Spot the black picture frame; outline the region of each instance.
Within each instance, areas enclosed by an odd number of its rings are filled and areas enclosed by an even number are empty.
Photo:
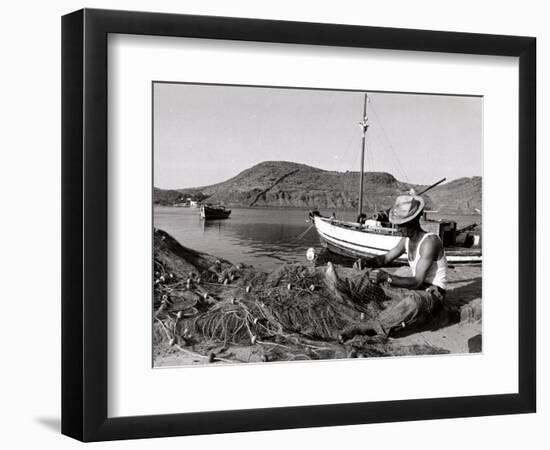
[[[62,17],[62,433],[83,441],[92,441],[342,425],[536,412],[536,38],[528,37],[447,32],[233,18],[84,9]],[[514,56],[519,58],[519,263],[518,305],[519,309],[519,393],[506,394],[308,406],[107,418],[108,385],[107,378],[107,272],[108,268],[107,219],[107,37],[109,33],[200,38],[316,45],[490,55]]]

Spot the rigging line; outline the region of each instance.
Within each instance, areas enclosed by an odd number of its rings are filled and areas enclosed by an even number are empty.
[[[408,180],[407,173],[406,173],[404,168],[402,165],[400,160],[395,153],[396,152],[390,151],[389,153],[391,164],[394,164],[396,168],[399,175],[399,177],[400,181],[407,182]],[[382,137],[379,138],[382,139]]]
[[[390,156],[395,164],[395,168],[398,172],[400,177],[404,180],[408,182],[408,177],[402,165],[400,160],[397,155],[386,133],[379,115],[377,113],[374,108],[371,108],[376,116],[378,122],[380,126],[381,133],[377,130],[378,133],[377,136],[380,140],[381,145],[384,147],[384,145],[382,137],[384,137],[386,141],[387,145],[391,151],[390,152]]]
[[[376,160],[374,153],[374,146],[367,143],[367,148],[369,153],[372,166],[372,172],[376,172],[376,168],[375,164]]]
[[[387,152],[383,154],[389,153],[389,159],[388,163],[391,171],[395,170],[396,172],[395,174],[399,180],[405,180],[406,176],[401,166],[395,158],[392,158],[392,152]],[[377,145],[384,149],[385,147],[380,131],[375,128],[373,130],[372,138],[372,143]]]
[[[365,145],[366,147],[367,158],[369,161],[369,172],[374,172],[376,171],[375,162],[374,156],[372,151],[372,147],[367,141]]]
[[[386,154],[384,151],[384,144],[380,139],[379,131],[373,129],[373,133],[372,135],[373,139],[371,141],[371,146],[372,150],[371,151],[373,156],[376,160],[376,156],[374,153],[374,148],[381,148],[382,150],[382,154]],[[384,162],[383,158],[378,160],[382,162],[381,163],[379,169],[381,171],[383,170]]]
[[[355,171],[359,165],[360,159],[357,150],[355,141],[357,135],[353,132],[350,132],[346,146],[344,152],[341,154],[342,158],[340,158],[338,165],[338,171],[343,173],[344,169],[344,164],[348,164],[346,170]],[[359,137],[357,145],[359,146],[361,141]],[[352,165],[351,168],[349,167],[350,161]],[[353,128],[355,132],[355,125]]]
[[[367,159],[370,159],[371,163],[369,164],[370,168],[370,170],[365,171],[368,172],[374,172],[374,162],[372,159],[370,148],[367,142],[365,144],[365,152],[367,155]],[[364,189],[363,194],[363,198],[364,206],[365,210],[367,210],[369,205],[369,200],[368,202],[369,196],[365,194],[367,194],[366,189]],[[367,177],[365,177],[365,181],[367,181]]]
[[[385,138],[386,139],[391,151],[394,156],[394,157],[402,171],[405,177],[405,181],[410,184],[409,178],[408,177],[398,157],[396,152],[391,143],[381,120],[373,104],[371,98],[371,111],[373,111],[375,115]]]
[[[378,146],[384,149],[385,145],[381,138],[380,132],[376,126],[372,127],[369,133],[370,133],[371,151],[371,156],[373,159],[373,165],[376,160],[376,156],[374,154],[374,148]],[[396,170],[400,169],[398,168],[400,167],[396,166]],[[371,103],[370,97],[369,99],[369,103]],[[380,169],[381,171],[381,166]]]
[[[394,162],[399,172],[402,176],[405,182],[410,183],[407,173],[404,168],[398,155],[390,141],[388,136],[381,122],[382,122],[380,118],[375,111],[375,115],[377,115],[383,137],[384,137],[390,150],[390,155]]]

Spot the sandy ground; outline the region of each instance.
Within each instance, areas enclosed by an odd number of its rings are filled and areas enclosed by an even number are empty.
[[[481,274],[482,270],[480,266],[460,266],[450,269],[448,274],[449,288],[445,302],[452,309],[453,313],[460,314],[459,323],[448,324],[453,321],[448,312],[441,318],[440,322],[431,327],[426,327],[421,330],[412,330],[394,339],[399,342],[405,344],[428,344],[446,349],[453,353],[462,353],[479,352],[482,333],[482,308],[481,295],[482,291]],[[404,275],[409,272],[409,268],[400,268],[396,272]]]
[[[405,329],[393,336],[393,342],[405,345],[420,344],[426,344],[448,350],[452,354],[478,352],[482,351],[481,343],[482,331],[482,306],[481,299],[482,285],[481,281],[482,271],[481,266],[458,266],[450,269],[448,275],[449,287],[447,297],[445,301],[446,307],[439,320],[434,323],[422,328],[412,329]],[[155,367],[191,365],[210,363],[208,358],[191,349],[172,347],[165,343],[155,346],[153,358]],[[229,353],[223,356],[229,361],[215,361],[214,364],[261,362],[262,353],[253,346],[240,347],[232,346]],[[406,266],[388,271],[405,276],[410,271]]]

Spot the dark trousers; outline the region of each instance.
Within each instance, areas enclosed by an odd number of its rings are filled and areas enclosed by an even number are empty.
[[[421,325],[433,321],[439,314],[442,308],[445,295],[445,291],[433,285],[426,285],[419,289],[410,289],[390,286],[386,283],[375,285],[369,280],[367,271],[363,271],[347,280],[349,290],[348,294],[354,302],[365,302],[372,298],[379,297],[382,292],[387,297],[385,302],[388,306],[374,319],[378,328],[380,327],[386,335],[393,329]]]

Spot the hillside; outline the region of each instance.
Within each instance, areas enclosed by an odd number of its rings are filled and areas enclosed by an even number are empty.
[[[207,197],[209,202],[222,204],[232,207],[284,207],[314,209],[332,209],[337,210],[356,209],[358,205],[359,172],[342,172],[328,171],[297,163],[281,161],[268,161],[256,165],[221,183],[189,189],[165,190],[155,188],[154,201],[158,204],[169,204],[171,198],[177,199],[178,195],[182,196],[202,194]],[[466,214],[473,213],[475,208],[481,208],[481,177],[474,177],[455,180],[437,187],[425,196],[427,208],[438,210],[443,213]],[[365,188],[364,209],[370,211],[377,207],[390,207],[394,197],[406,191],[412,187],[419,191],[425,186],[407,184],[398,180],[392,174],[381,172],[366,172],[364,183]]]
[[[482,195],[482,178],[478,176],[469,178],[460,178],[438,186],[429,192],[429,196],[434,205],[444,213],[455,214],[463,214],[474,213],[476,210],[481,211],[482,207],[481,201]]]
[[[176,190],[166,189],[166,190],[153,187],[153,195],[154,203],[164,205],[170,205],[180,200],[181,196],[180,192]]]

